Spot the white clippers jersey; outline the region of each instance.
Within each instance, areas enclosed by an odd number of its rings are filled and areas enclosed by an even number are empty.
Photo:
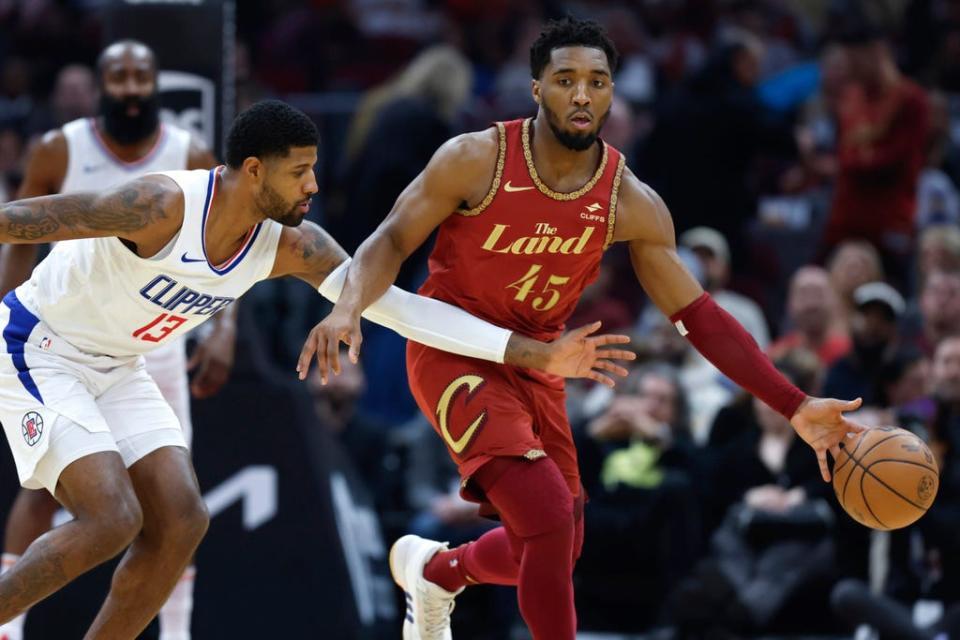
[[[106,189],[148,173],[187,169],[191,136],[189,132],[181,128],[165,124],[160,124],[160,133],[154,146],[144,157],[135,162],[125,162],[116,157],[107,147],[97,130],[94,118],[84,118],[67,123],[62,128],[68,151],[68,162],[67,171],[59,193],[65,193]]]
[[[59,242],[35,269],[30,279],[16,290],[16,295],[25,307],[41,319],[58,335],[82,351],[118,357],[147,353],[174,337],[184,335],[238,298],[255,283],[268,277],[273,268],[282,226],[269,219],[252,228],[238,252],[224,263],[217,265],[208,263],[203,241],[207,215],[217,187],[219,170],[163,172],[176,182],[184,194],[184,219],[179,233],[156,255],[147,259],[139,257],[115,237],[97,238]]]

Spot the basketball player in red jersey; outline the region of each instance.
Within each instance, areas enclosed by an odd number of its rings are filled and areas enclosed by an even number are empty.
[[[677,257],[672,219],[661,198],[625,167],[622,155],[597,137],[610,109],[618,52],[598,24],[569,18],[548,24],[531,49],[532,94],[540,109],[534,119],[502,123],[481,132],[459,135],[441,147],[422,174],[402,193],[388,218],[360,248],[348,270],[341,298],[305,349],[321,346],[321,367],[338,371],[337,350],[340,340],[351,344],[350,358],[357,358],[360,342],[359,313],[389,287],[403,260],[439,226],[428,278],[420,293],[451,303],[524,334],[546,340],[559,335],[585,287],[596,277],[604,250],[614,242],[628,242],[635,271],[650,298],[705,357],[732,379],[787,417],[802,438],[814,448],[825,480],[829,479],[826,451],[834,451],[846,433],[863,430],[842,416],[861,403],[807,397],[775,370],[748,334],[702,290]],[[408,368],[413,394],[460,468],[463,495],[497,511],[504,525],[457,549],[413,536],[402,537],[391,550],[391,571],[407,595],[404,640],[450,639],[449,615],[455,595],[467,585],[481,583],[517,585],[521,613],[536,640],[574,640],[576,623],[571,573],[582,543],[582,495],[575,452],[564,409],[563,381],[541,373],[459,357],[408,343]]]

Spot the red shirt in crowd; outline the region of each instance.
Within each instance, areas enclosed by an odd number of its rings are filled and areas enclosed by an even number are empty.
[[[913,236],[918,176],[924,166],[929,124],[929,108],[927,95],[922,88],[907,78],[903,78],[880,98],[869,98],[858,84],[848,86],[840,100],[838,157],[839,169],[831,215],[827,231],[827,243],[832,246],[848,238],[862,238],[872,241],[879,249],[900,252],[910,247],[902,245]]]

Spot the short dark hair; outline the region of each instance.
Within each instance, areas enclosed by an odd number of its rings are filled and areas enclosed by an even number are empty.
[[[616,72],[619,62],[619,54],[614,44],[602,26],[593,20],[579,20],[568,16],[563,19],[548,21],[530,50],[530,68],[533,79],[539,79],[550,60],[551,53],[554,49],[571,46],[580,46],[601,49],[605,53],[612,72]]]
[[[235,169],[240,167],[246,158],[287,157],[291,147],[303,147],[318,146],[320,141],[319,132],[312,120],[301,111],[279,100],[264,100],[254,104],[239,114],[235,119],[227,135],[226,148],[226,162],[228,166]]]

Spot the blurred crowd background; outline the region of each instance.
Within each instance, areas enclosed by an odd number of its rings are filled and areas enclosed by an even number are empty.
[[[277,96],[307,111],[322,128],[321,190],[310,215],[352,252],[386,215],[394,200],[446,138],[534,112],[527,54],[544,20],[569,13],[605,24],[623,56],[604,139],[625,152],[634,171],[661,193],[672,212],[683,259],[717,301],[742,322],[785,374],[808,393],[865,401],[861,422],[911,428],[932,444],[942,471],[940,496],[919,525],[891,533],[872,533],[848,519],[819,475],[814,456],[784,419],[744,393],[698,355],[646,299],[623,251],[613,247],[570,325],[601,319],[605,330],[631,333],[639,357],[630,376],[613,391],[570,382],[568,407],[587,491],[586,544],[575,574],[580,625],[584,631],[698,638],[816,635],[831,637],[931,638],[959,630],[960,548],[960,0],[312,0],[239,1],[237,6],[236,79],[238,110],[260,97]],[[457,472],[406,389],[402,339],[369,325],[361,366],[350,366],[326,388],[310,379],[316,425],[341,442],[373,500],[385,541],[409,531],[457,544],[492,526],[457,496]],[[97,1],[0,0],[0,201],[16,193],[28,144],[44,131],[96,111],[98,86],[91,67],[102,44]],[[276,370],[291,374],[304,335],[327,309],[316,294],[296,283],[267,283],[245,298],[251,324]],[[510,591],[485,587],[467,591],[453,616],[458,640],[522,637]],[[425,277],[427,247],[408,260],[397,284],[414,290]]]

